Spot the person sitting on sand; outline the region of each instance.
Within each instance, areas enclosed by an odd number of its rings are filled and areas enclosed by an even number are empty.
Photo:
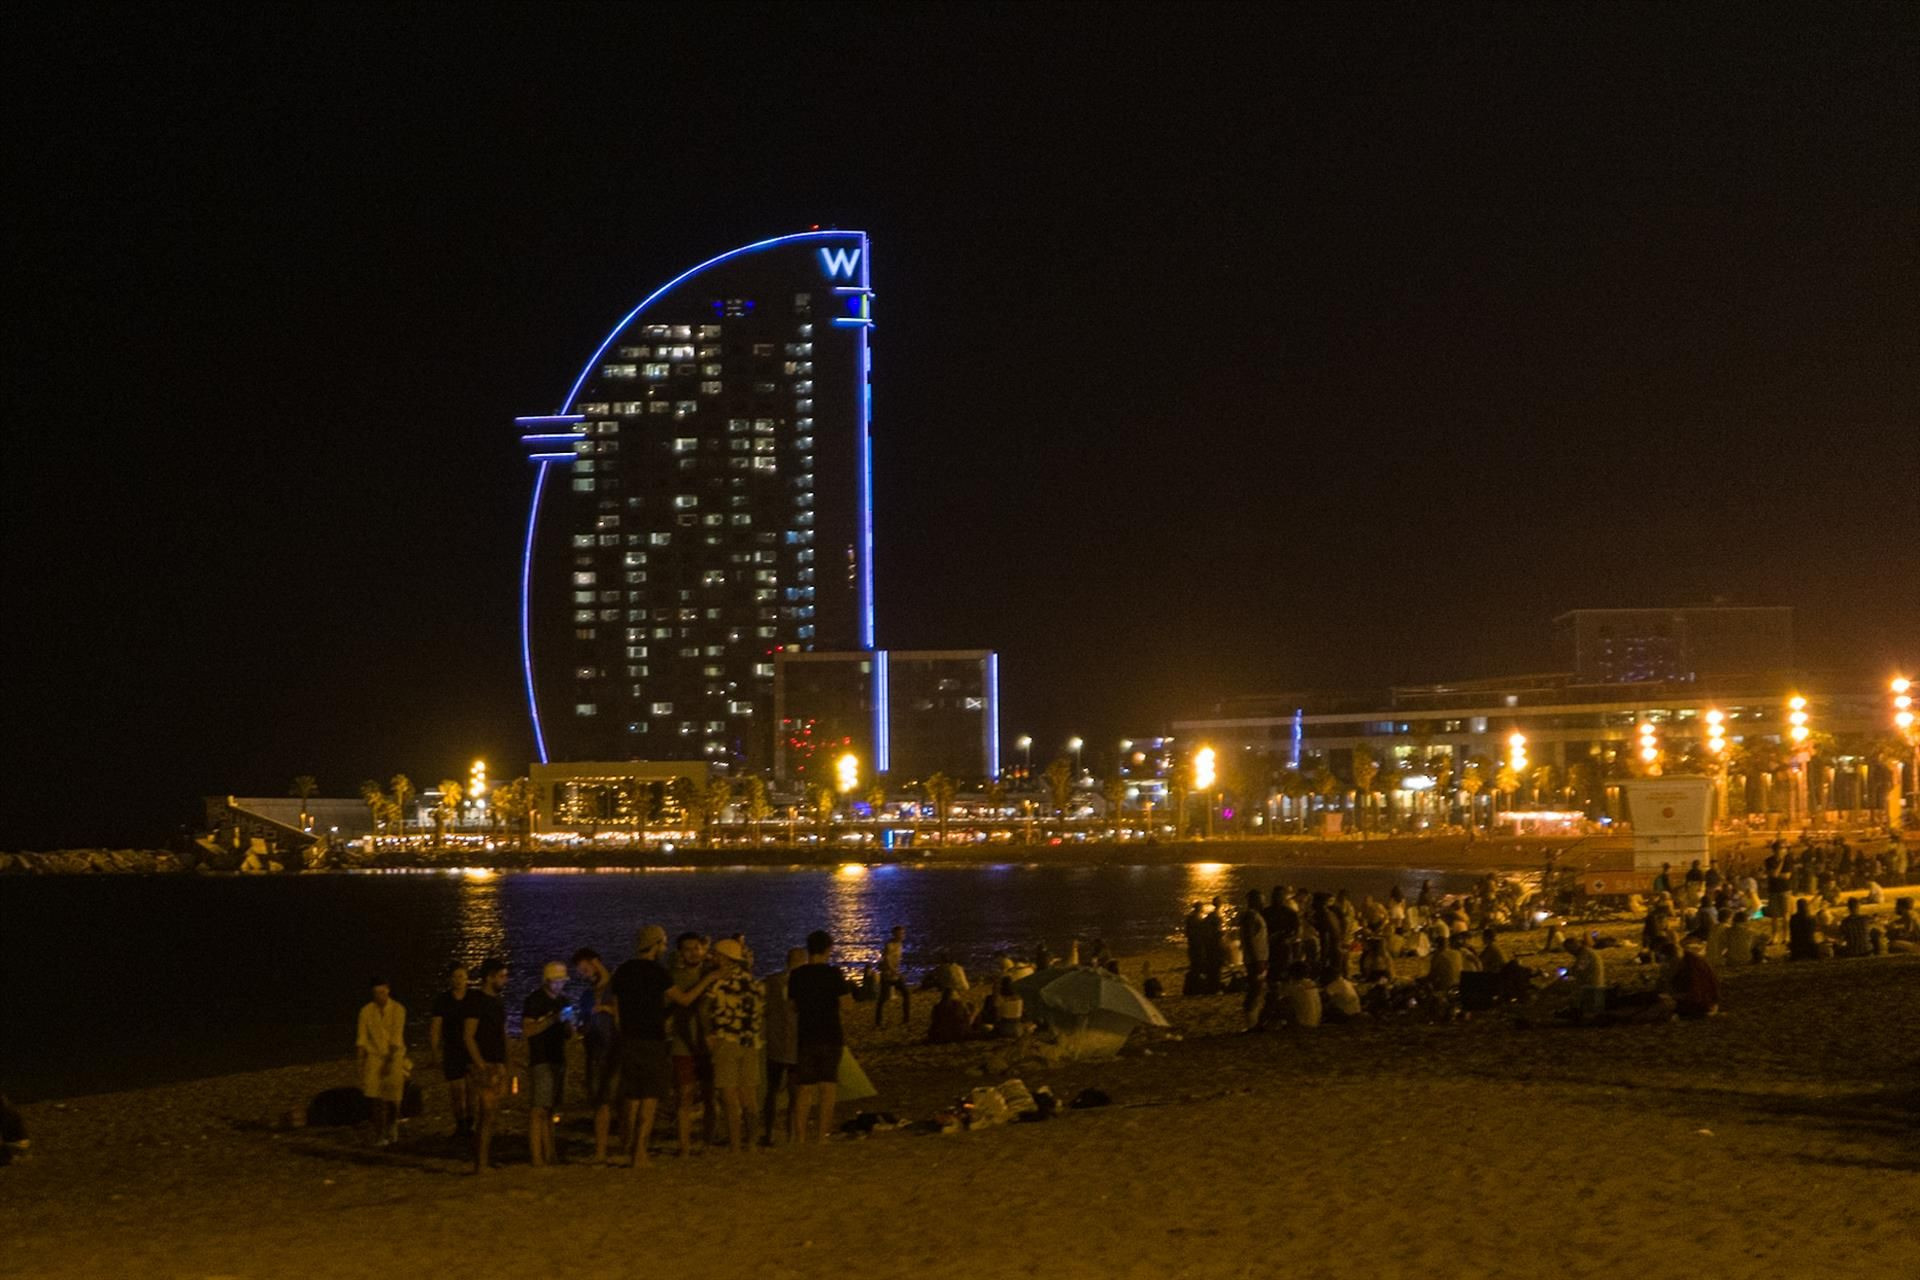
[[[1670,985],[1677,1013],[1683,1017],[1705,1017],[1717,1012],[1720,1001],[1720,990],[1717,975],[1703,953],[1705,948],[1698,941],[1691,941],[1684,948],[1671,978]]]
[[[1857,896],[1847,901],[1847,914],[1840,923],[1840,933],[1845,946],[1844,954],[1850,958],[1862,958],[1874,954],[1874,936],[1879,931],[1871,929],[1869,919],[1861,913],[1861,901]]]
[[[1910,896],[1896,899],[1893,915],[1883,930],[1889,952],[1912,954],[1920,951],[1920,916],[1916,915],[1914,901]]]
[[[1322,1004],[1320,988],[1313,980],[1305,962],[1296,962],[1289,967],[1288,978],[1283,990],[1285,1007],[1276,1015],[1278,1020],[1300,1027],[1318,1027],[1322,1020]]]
[[[1578,1012],[1583,1016],[1597,1016],[1606,1012],[1607,992],[1603,959],[1587,938],[1574,934],[1566,939],[1565,946],[1573,961],[1570,976],[1576,987]]]
[[[1457,945],[1449,944],[1444,946],[1437,946],[1429,957],[1428,982],[1436,993],[1444,993],[1458,987],[1461,975],[1464,971],[1464,956]]]
[[[1498,941],[1496,930],[1490,926],[1482,930],[1482,948],[1479,954],[1480,971],[1488,973],[1499,973],[1504,969],[1510,958]]]
[[[1357,990],[1349,979],[1342,975],[1336,975],[1325,984],[1322,995],[1323,1017],[1328,1023],[1344,1023],[1359,1018],[1361,1011],[1361,1000]]]
[[[1017,1038],[1028,1029],[1024,1019],[1024,1003],[1010,979],[1002,979],[995,993],[986,1003],[991,1007],[994,1035],[1001,1038]]]
[[[372,999],[360,1009],[356,1040],[356,1053],[363,1095],[369,1100],[376,1146],[386,1147],[398,1140],[398,1109],[403,1098],[408,1068],[404,1042],[405,1008],[391,998],[390,983],[383,977],[376,977],[371,984]]]
[[[1818,922],[1811,912],[1809,899],[1803,897],[1798,899],[1793,914],[1789,919],[1789,959],[1795,961],[1820,959],[1820,948],[1818,936]]]
[[[944,990],[932,1010],[925,1042],[929,1044],[955,1043],[972,1037],[977,1031],[984,1034],[986,1030],[985,1018],[990,1014],[991,1002],[983,1006],[981,1013],[982,1021],[976,1023],[974,1014],[968,1003],[951,990]]]

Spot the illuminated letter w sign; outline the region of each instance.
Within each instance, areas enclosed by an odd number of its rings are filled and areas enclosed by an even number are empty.
[[[819,257],[828,278],[843,278],[851,280],[859,263],[862,251],[858,249],[830,248],[823,247],[818,250]]]

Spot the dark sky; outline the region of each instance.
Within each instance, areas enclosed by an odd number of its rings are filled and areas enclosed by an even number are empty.
[[[162,839],[206,791],[279,792],[307,771],[332,795],[403,769],[427,786],[482,754],[506,777],[530,752],[517,668],[515,570],[529,482],[509,420],[553,409],[607,326],[660,281],[721,249],[817,223],[871,231],[876,292],[877,573],[882,644],[1002,649],[1006,736],[1139,733],[1223,693],[1481,675],[1545,664],[1549,616],[1568,607],[1730,599],[1796,605],[1806,662],[1876,668],[1915,657],[1920,629],[1916,7],[1711,8],[1706,6],[758,8],[10,8],[6,92],[15,163],[6,396],[12,443],[5,504],[7,746],[0,848]]]

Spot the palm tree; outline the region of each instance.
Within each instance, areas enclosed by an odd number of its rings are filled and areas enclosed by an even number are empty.
[[[292,780],[289,795],[297,797],[301,805],[299,818],[301,830],[310,830],[313,824],[311,816],[308,811],[308,802],[317,790],[317,780],[311,775],[299,775]]]
[[[1455,775],[1452,751],[1428,759],[1428,772],[1435,780],[1430,794],[1444,802],[1443,820],[1450,825],[1454,803],[1453,779]]]
[[[491,811],[510,829],[519,827],[522,843],[529,843],[532,811],[533,789],[529,779],[522,777],[494,787],[492,795]]]
[[[733,788],[731,782],[723,777],[710,778],[702,798],[703,824],[707,842],[710,848],[717,844],[718,828],[733,799]]]
[[[996,777],[988,781],[984,789],[983,798],[989,812],[990,820],[999,818],[1006,803],[1006,792],[1002,781]]]
[[[1367,828],[1367,813],[1371,800],[1374,781],[1379,771],[1379,762],[1370,749],[1363,745],[1356,745],[1350,751],[1350,769],[1355,790],[1359,801],[1360,810],[1357,816],[1359,829],[1364,834]]]
[[[1498,797],[1504,796],[1509,810],[1513,808],[1513,797],[1521,787],[1522,781],[1519,772],[1509,764],[1502,763],[1494,778],[1495,809],[1498,810]]]
[[[1459,788],[1468,796],[1467,811],[1467,825],[1470,836],[1478,825],[1477,796],[1487,785],[1490,762],[1481,756],[1473,756],[1468,759],[1461,773]]]
[[[1113,837],[1116,842],[1121,838],[1121,829],[1126,790],[1125,780],[1116,774],[1106,780],[1103,786],[1103,797],[1107,806],[1108,816],[1112,829]]]
[[[814,818],[823,840],[828,834],[838,797],[832,788],[818,782],[807,784],[805,796],[807,808]]]
[[[935,807],[939,826],[940,843],[944,846],[947,842],[949,818],[957,791],[957,785],[944,772],[936,772],[924,782],[923,787],[929,803]]]
[[[675,829],[685,829],[699,809],[701,801],[700,789],[691,777],[683,775],[672,778],[666,785],[664,820],[675,825]]]
[[[456,819],[463,792],[462,784],[458,780],[444,779],[439,784],[440,798],[434,809],[436,846],[444,849],[446,826]]]
[[[1381,799],[1381,815],[1384,820],[1383,828],[1390,832],[1395,828],[1394,814],[1392,808],[1392,796],[1403,789],[1405,773],[1399,765],[1390,761],[1384,765],[1374,781],[1375,790]]]
[[[372,842],[377,846],[379,833],[384,822],[390,802],[377,781],[367,780],[360,785],[359,794],[369,809],[373,830]]]
[[[1280,773],[1279,786],[1282,793],[1288,800],[1297,831],[1305,830],[1302,809],[1306,799],[1312,792],[1312,787],[1303,772],[1296,768],[1290,768]]]
[[[1313,774],[1314,790],[1320,801],[1320,811],[1324,820],[1328,801],[1333,798],[1342,794],[1346,789],[1340,778],[1331,769],[1316,769]]]
[[[746,779],[746,817],[754,824],[756,844],[763,840],[763,826],[766,819],[773,814],[765,780],[755,774]]]
[[[1073,765],[1066,756],[1058,756],[1050,763],[1043,776],[1048,788],[1056,815],[1061,824],[1060,829],[1065,831],[1066,810],[1071,797],[1073,778]]]
[[[875,775],[869,785],[864,797],[869,809],[871,818],[877,825],[882,819],[882,814],[888,798],[888,788],[881,776]]]
[[[404,773],[398,773],[389,780],[392,806],[398,811],[398,821],[400,841],[404,847],[406,836],[406,810],[411,804],[416,794],[416,789],[410,779]]]
[[[1887,789],[1883,794],[1881,807],[1890,821],[1897,808],[1895,801],[1900,789],[1900,771],[1912,757],[1913,747],[1904,736],[1892,732],[1874,736],[1870,744],[1870,756],[1888,775]]]

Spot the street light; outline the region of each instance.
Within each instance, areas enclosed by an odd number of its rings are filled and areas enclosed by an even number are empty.
[[[1655,726],[1651,721],[1641,721],[1637,727],[1639,755],[1649,774],[1659,774],[1658,762],[1660,755],[1659,741]]]
[[[1920,797],[1920,726],[1916,725],[1910,679],[1896,676],[1890,683],[1894,710],[1893,720],[1896,728],[1907,740],[1913,752],[1910,780],[1917,796]],[[1889,812],[1889,826],[1898,829],[1897,816]],[[1897,796],[1900,790],[1898,777],[1892,790]]]
[[[1027,773],[1031,773],[1031,748],[1033,740],[1030,735],[1021,735],[1016,740],[1016,744],[1023,754],[1023,767]]]
[[[1792,821],[1805,812],[1805,798],[1802,790],[1806,787],[1805,766],[1807,755],[1806,743],[1809,736],[1807,701],[1802,695],[1794,694],[1788,700],[1788,736],[1793,748],[1792,762],[1793,786],[1791,801],[1793,809],[1788,818]]]
[[[1722,755],[1726,748],[1724,725],[1724,713],[1716,709],[1707,711],[1704,716],[1707,726],[1706,749],[1715,756]]]
[[[1066,743],[1067,749],[1073,754],[1076,778],[1081,771],[1081,752],[1084,745],[1083,739],[1078,736],[1073,736]]]
[[[1195,753],[1192,762],[1192,777],[1194,789],[1203,795],[1207,806],[1207,832],[1210,839],[1213,833],[1213,806],[1211,790],[1216,780],[1216,753],[1212,747],[1200,747]]]
[[[837,790],[843,795],[852,796],[857,789],[859,778],[859,760],[855,754],[849,752],[840,756],[835,762]]]

